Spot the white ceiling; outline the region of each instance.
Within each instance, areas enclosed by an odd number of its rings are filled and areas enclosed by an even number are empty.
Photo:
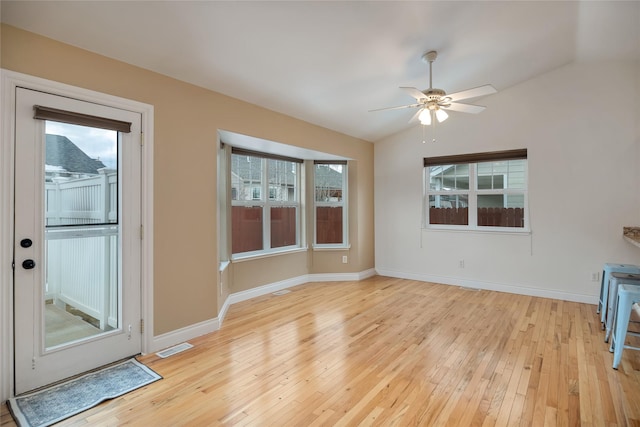
[[[427,66],[419,58],[429,49],[440,53],[434,65],[434,85],[450,93],[488,83],[500,90],[574,61],[611,60],[640,60],[640,1],[540,1],[494,2],[468,1],[320,1],[316,2],[220,1],[2,1],[0,13],[3,22],[188,82],[328,128],[372,142],[407,128],[414,111],[402,110],[368,113],[370,109],[406,104],[412,101],[398,86],[428,87]],[[452,113],[459,120],[463,119],[461,113]]]

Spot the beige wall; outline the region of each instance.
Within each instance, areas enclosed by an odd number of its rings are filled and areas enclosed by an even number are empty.
[[[2,24],[1,43],[1,64],[2,68],[154,105],[154,127],[154,334],[158,335],[216,317],[220,306],[227,294],[309,273],[359,272],[374,267],[373,232],[373,144],[353,138],[186,83]],[[286,255],[236,263],[225,273],[222,299],[218,294],[218,246],[216,232],[216,145],[218,128],[347,157],[355,160],[350,172],[350,263],[341,264],[342,252],[316,252]]]

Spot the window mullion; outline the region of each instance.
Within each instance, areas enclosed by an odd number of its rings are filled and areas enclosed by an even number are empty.
[[[306,227],[304,227],[304,223],[302,217],[302,213],[304,210],[303,205],[304,201],[302,196],[306,194],[302,185],[302,176],[304,168],[304,164],[296,164],[295,168],[296,174],[295,179],[296,215],[296,246],[302,246],[306,241]]]
[[[348,190],[348,170],[345,165],[343,172],[342,189],[342,196],[340,201],[340,205],[342,210],[342,229],[343,233],[342,242],[344,245],[348,240],[348,212],[345,206],[345,200],[349,197]]]
[[[269,183],[268,178],[269,174],[268,169],[268,163],[266,158],[262,158],[261,161],[262,183],[261,187],[262,189],[261,200],[263,207],[263,246],[264,250],[271,249],[271,214],[269,194]]]
[[[477,215],[477,210],[478,202],[477,198],[479,192],[477,186],[477,166],[474,162],[469,165],[469,194],[468,201],[469,199],[468,222],[469,226],[474,228],[478,226]]]

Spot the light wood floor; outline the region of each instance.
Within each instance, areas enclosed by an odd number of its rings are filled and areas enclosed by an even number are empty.
[[[288,295],[260,297],[231,306],[221,330],[190,342],[196,347],[163,360],[152,354],[141,359],[165,378],[63,422],[60,426],[106,425],[175,426],[251,425],[270,426],[399,425],[512,426],[517,425],[608,426],[640,425],[640,352],[626,351],[619,371],[611,369],[611,358],[593,305],[446,286],[407,280],[376,277],[359,282],[315,283],[292,288]],[[12,425],[4,406],[1,425]]]

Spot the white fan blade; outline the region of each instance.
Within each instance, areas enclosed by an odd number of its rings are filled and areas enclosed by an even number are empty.
[[[458,92],[452,94],[448,94],[445,96],[451,100],[449,101],[456,101],[478,97],[492,94],[498,92],[493,86],[489,84],[466,90]]]
[[[378,109],[368,110],[368,112],[372,112],[389,110],[393,110],[410,108],[414,108],[423,106],[423,104],[411,104],[407,105],[391,107],[387,107]]]
[[[481,112],[487,107],[483,106],[454,102],[450,104],[442,106],[442,108],[453,111],[476,114]]]
[[[400,89],[402,89],[409,93],[409,95],[413,97],[417,100],[419,101],[422,99],[426,99],[426,96],[421,91],[414,87],[400,87]]]

